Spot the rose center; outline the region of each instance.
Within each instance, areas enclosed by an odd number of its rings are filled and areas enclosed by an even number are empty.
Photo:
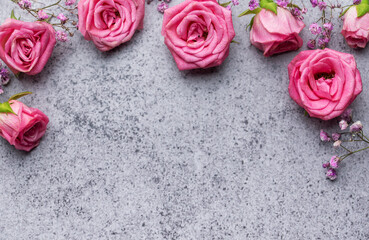
[[[111,8],[106,10],[102,12],[102,18],[107,26],[109,28],[113,27],[116,23],[118,18],[121,18],[119,11],[115,9]]]
[[[187,36],[188,36],[187,41],[188,42],[190,43],[193,42],[205,41],[207,39],[208,35],[208,31],[206,27],[201,24],[197,23],[192,23],[189,28]]]
[[[34,42],[29,38],[20,38],[22,39],[18,39],[17,43],[18,49],[18,54],[21,59],[26,62],[29,61],[32,55],[32,51],[34,46]]]
[[[325,80],[329,79],[333,79],[335,76],[335,72],[330,72],[332,73],[318,73],[314,75],[314,77],[317,81],[318,80],[322,78]]]

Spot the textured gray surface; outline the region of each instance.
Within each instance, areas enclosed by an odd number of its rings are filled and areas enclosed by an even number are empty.
[[[303,111],[290,98],[287,90],[288,84],[287,65],[298,52],[293,52],[265,59],[260,52],[250,45],[245,27],[249,18],[234,18],[238,44],[231,45],[230,55],[220,68],[179,72],[160,35],[162,16],[156,11],[154,3],[146,6],[145,29],[135,35],[132,41],[108,53],[102,53],[78,34],[67,44],[57,46],[48,64],[40,75],[12,80],[2,99],[15,93],[27,90],[36,93],[23,99],[26,104],[39,108],[51,118],[48,130],[40,146],[30,153],[17,151],[1,139],[0,176],[0,240],[28,239],[252,239],[369,239],[369,169],[367,153],[359,154],[347,162],[339,172],[339,178],[334,182],[326,181],[321,164],[336,152],[331,147],[320,143],[318,136],[320,128],[335,128],[336,121],[325,122],[305,117]],[[337,29],[331,48],[355,54],[363,79],[364,90],[352,106],[357,117],[366,125],[369,119],[368,64],[369,48],[359,51],[349,50]],[[7,17],[13,6],[9,1],[2,0],[0,12],[1,23]],[[233,11],[238,14],[248,5],[245,1]],[[302,34],[305,42],[309,35],[306,27]],[[314,19],[309,15],[304,23],[310,24]],[[172,1],[172,6],[181,1]]]

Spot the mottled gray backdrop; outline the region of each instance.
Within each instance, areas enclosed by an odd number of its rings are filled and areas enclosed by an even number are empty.
[[[50,118],[48,130],[39,147],[29,153],[17,151],[4,140],[0,140],[0,240],[57,239],[79,240],[84,239],[270,239],[369,239],[369,172],[368,153],[362,153],[348,159],[339,171],[339,178],[334,182],[326,181],[321,164],[337,152],[329,145],[320,143],[319,132],[320,128],[336,129],[336,120],[325,122],[304,116],[304,111],[291,100],[287,91],[288,83],[287,65],[298,52],[293,52],[269,58],[250,45],[249,33],[244,30],[251,17],[236,17],[247,7],[248,1],[242,0],[239,7],[234,8],[234,24],[237,44],[232,44],[229,56],[222,66],[206,70],[178,71],[170,53],[164,44],[161,34],[162,15],[156,11],[156,2],[146,5],[145,28],[136,34],[131,41],[107,53],[101,53],[78,33],[69,43],[57,45],[50,60],[41,74],[32,77],[26,76],[13,80],[0,98],[4,100],[12,94],[27,90],[35,93],[22,99],[28,105],[42,109]],[[369,48],[358,51],[349,48],[340,34],[337,24],[331,48],[354,54],[363,77],[364,91],[353,104],[355,117],[363,122],[365,127],[369,126],[369,89]],[[1,0],[0,19],[2,23],[15,5],[8,0]],[[318,10],[309,7],[310,12],[304,21],[308,26],[318,15]],[[305,43],[310,36],[306,27],[302,33]],[[170,6],[178,4],[181,0],[174,0]],[[16,8],[17,16],[22,12]]]

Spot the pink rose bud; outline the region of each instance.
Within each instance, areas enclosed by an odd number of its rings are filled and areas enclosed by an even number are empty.
[[[34,75],[42,71],[52,53],[56,42],[55,37],[55,32],[52,26],[45,22],[25,22],[13,19],[7,19],[4,24],[0,26],[0,45],[0,57],[15,74],[22,72],[30,75]],[[24,37],[19,38],[20,34]]]
[[[289,51],[297,50],[303,45],[303,41],[299,35],[298,35],[305,26],[303,22],[297,19],[292,15],[290,11],[280,7],[277,7],[277,14],[263,8],[259,13],[255,15],[254,22],[250,32],[250,40],[253,45],[264,52],[264,56],[269,56]]]
[[[49,119],[44,113],[37,109],[28,107],[21,102],[14,100],[10,101],[12,110],[16,113],[16,115],[11,113],[0,113],[0,135],[7,140],[10,144],[15,146],[15,148],[20,150],[29,151],[38,146],[42,137],[45,133]]]
[[[96,46],[101,51],[108,51],[131,39],[136,30],[143,29],[143,22],[145,11],[145,0],[123,0],[125,1],[117,0],[101,1],[89,0],[81,0],[78,4],[78,13],[79,19],[78,28],[86,40],[92,40]]]
[[[344,37],[345,38],[348,45],[353,48],[365,48],[366,45],[369,39],[369,14],[367,13],[363,16],[359,18],[357,16],[357,11],[356,7],[352,7],[345,13],[344,18],[343,27],[341,33]]]
[[[363,126],[361,122],[362,121],[358,121],[354,123],[350,126],[350,132],[354,133],[359,132],[363,129]]]
[[[306,110],[311,117],[315,117],[324,120],[329,120],[341,115],[345,109],[349,106],[362,91],[362,82],[360,73],[358,69],[353,55],[336,51],[327,48],[323,50],[317,50],[303,51],[296,56],[289,65],[288,68],[290,82],[289,87],[289,93],[291,97],[295,102]]]
[[[321,141],[326,142],[330,141],[330,139],[328,135],[328,133],[323,130],[321,130],[320,133],[320,137]]]
[[[339,123],[339,126],[341,130],[343,130],[347,129],[348,125],[347,121],[343,120],[342,119]]]
[[[229,53],[230,44],[235,35],[232,19],[232,12],[219,5],[216,0],[187,0],[177,5],[165,10],[161,34],[164,36],[164,41],[171,53],[176,63],[179,70],[186,70],[200,68],[207,68],[220,65],[225,60]]]

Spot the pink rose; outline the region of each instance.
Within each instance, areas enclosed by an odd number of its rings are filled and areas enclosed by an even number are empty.
[[[336,51],[327,48],[323,50],[312,50],[304,51],[297,55],[288,66],[289,78],[290,78],[289,91],[291,98],[308,112],[311,117],[315,117],[324,120],[330,120],[340,115],[355,99],[362,90],[362,83],[360,73],[356,65],[353,55]]]
[[[344,21],[343,26],[341,33],[345,38],[348,45],[353,48],[364,48],[366,45],[369,39],[369,15],[368,13],[363,16],[359,18],[357,16],[357,12],[356,7],[351,7],[346,13],[344,17]]]
[[[15,148],[20,150],[29,151],[38,146],[40,141],[42,137],[45,133],[47,125],[49,121],[48,117],[44,113],[37,109],[28,107],[21,102],[14,100],[10,101],[12,110],[18,115],[10,113],[0,113],[0,135],[7,140],[10,144],[15,146]]]
[[[130,40],[137,29],[143,29],[143,22],[145,10],[145,0],[81,0],[78,4],[79,26],[78,24],[79,29],[86,40],[92,40],[98,49],[102,51],[108,51],[120,45],[121,44]]]
[[[269,56],[289,51],[293,51],[299,49],[303,45],[303,41],[299,35],[298,35],[305,26],[303,22],[295,17],[287,10],[278,6],[277,11],[277,15],[271,11],[264,9],[262,9],[259,13],[255,15],[253,24],[250,33],[250,40],[253,45],[264,52],[264,56]]]
[[[56,42],[55,37],[55,32],[52,26],[45,22],[25,22],[13,19],[7,19],[4,24],[0,26],[0,57],[15,74],[22,72],[30,75],[34,75],[41,72],[51,55]]]
[[[187,0],[178,5],[165,10],[162,29],[162,34],[165,39],[165,43],[172,54],[177,64],[179,70],[186,70],[200,68],[207,68],[217,66],[221,64],[229,54],[229,47],[231,42],[235,35],[232,20],[231,11],[219,5],[216,0]]]

